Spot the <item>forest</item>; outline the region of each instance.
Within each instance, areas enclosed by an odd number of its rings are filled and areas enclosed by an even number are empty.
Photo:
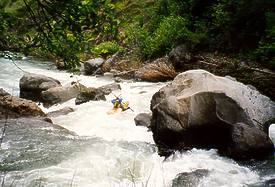
[[[20,52],[21,54],[53,59],[62,59],[65,63],[65,69],[77,70],[81,62],[93,57],[101,56],[105,58],[119,51],[139,60],[144,61],[167,55],[173,47],[183,43],[187,44],[194,54],[203,52],[220,53],[233,58],[256,62],[267,68],[275,69],[275,0],[148,0],[40,0],[1,0],[0,5],[0,51]]]

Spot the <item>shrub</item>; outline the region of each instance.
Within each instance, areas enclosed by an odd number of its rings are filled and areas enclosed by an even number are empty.
[[[143,27],[138,27],[135,29],[132,28],[132,30],[129,35],[129,39],[131,40],[132,44],[138,48],[139,53],[142,58],[152,58],[164,55],[170,51],[177,43],[189,41],[193,43],[198,43],[202,35],[194,33],[187,29],[186,25],[186,21],[183,17],[179,16],[169,16],[163,18],[156,29],[151,33]]]
[[[108,41],[106,42],[100,43],[100,44],[95,46],[95,47],[92,48],[92,52],[95,56],[99,56],[106,57],[110,55],[115,54],[117,52],[122,51],[122,48],[115,42]]]

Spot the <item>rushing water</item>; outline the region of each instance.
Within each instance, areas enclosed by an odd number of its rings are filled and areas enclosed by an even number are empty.
[[[202,179],[199,186],[217,187],[222,186],[269,186],[274,184],[272,180],[275,176],[275,167],[274,158],[260,162],[238,163],[228,158],[220,157],[215,150],[200,150],[194,149],[184,153],[177,153],[166,160],[158,155],[151,134],[146,128],[134,126],[134,117],[140,112],[149,112],[150,101],[153,94],[166,84],[164,83],[155,83],[126,81],[121,84],[122,90],[114,93],[118,95],[122,95],[124,99],[130,101],[130,105],[134,111],[128,111],[111,115],[105,113],[113,107],[110,101],[114,95],[107,96],[107,101],[92,101],[76,106],[73,99],[62,104],[53,106],[49,108],[42,108],[46,113],[68,106],[74,108],[75,112],[66,115],[53,118],[53,122],[80,135],[77,139],[68,138],[67,145],[63,146],[63,142],[51,138],[45,145],[46,137],[38,137],[22,136],[21,141],[25,142],[24,146],[28,147],[28,142],[33,142],[44,145],[27,156],[31,157],[21,160],[20,154],[24,155],[24,149],[14,149],[12,153],[17,154],[8,164],[12,167],[17,162],[36,162],[30,167],[17,168],[6,170],[0,168],[2,172],[0,180],[4,186],[70,186],[88,187],[93,186],[97,187],[104,186],[147,186],[154,187],[171,186],[176,175],[182,172],[191,172],[197,169],[208,169],[210,174]],[[29,59],[24,59],[15,63],[27,72],[43,74],[57,79],[64,85],[77,80],[87,86],[99,87],[114,82],[111,77],[96,77],[78,76],[56,70],[48,63],[39,62]],[[19,95],[19,80],[24,73],[8,60],[0,59],[0,86],[13,95]],[[8,154],[11,150],[8,145],[2,145],[1,151]],[[270,137],[275,140],[275,129],[270,128]],[[41,155],[41,161],[35,157],[40,154],[45,154],[49,152],[48,157]],[[46,164],[36,164],[44,160],[50,160]],[[0,162],[5,161],[1,155]],[[64,152],[60,152],[61,147]]]

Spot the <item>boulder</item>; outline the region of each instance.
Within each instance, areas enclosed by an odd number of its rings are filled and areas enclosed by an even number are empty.
[[[169,57],[169,61],[172,62],[173,66],[177,69],[182,69],[184,64],[186,63],[190,63],[191,59],[192,59],[192,55],[189,48],[187,44],[182,44],[172,49],[168,56]]]
[[[134,119],[136,126],[143,126],[149,128],[150,126],[152,115],[149,113],[141,113],[137,115]]]
[[[90,87],[85,90],[81,91],[77,96],[75,102],[76,105],[79,105],[83,103],[88,102],[91,100],[96,101],[102,100],[106,100],[105,93],[101,90],[96,88]]]
[[[123,80],[119,77],[115,77],[114,80],[116,83],[121,83]]]
[[[102,64],[104,63],[104,59],[100,58],[94,58],[96,59],[91,59],[85,62],[84,63],[84,71],[85,75],[92,75],[99,74],[103,74],[102,70],[101,69]]]
[[[103,72],[109,72],[115,65],[117,61],[121,56],[122,55],[118,52],[116,53],[109,58],[105,61],[104,62],[102,65],[102,68],[101,68]]]
[[[66,108],[63,108],[59,110],[54,111],[47,113],[47,116],[50,117],[57,117],[62,115],[66,115],[72,112],[74,112],[74,109],[69,107],[64,107]]]
[[[105,85],[98,88],[96,88],[100,90],[105,94],[103,95],[108,95],[113,91],[117,90],[121,90],[121,88],[120,84],[114,83],[110,83],[112,84]]]
[[[6,92],[2,89],[0,89],[0,119],[9,118],[29,117],[40,116],[45,116],[44,112],[39,108],[35,102],[28,100],[20,98],[13,96]]]
[[[207,177],[209,174],[209,170],[203,169],[198,169],[192,172],[184,172],[177,175],[175,179],[173,179],[172,186],[173,187],[194,187],[198,186],[200,181],[201,181],[203,177]]]
[[[51,88],[45,91],[42,91],[41,95],[43,103],[45,106],[49,106],[53,105],[57,103],[62,103],[67,101],[73,98],[78,97],[76,96],[80,93],[80,89],[78,85],[79,84],[70,84],[72,85],[64,86],[60,86]],[[86,87],[82,85],[82,87]]]
[[[163,81],[172,80],[177,74],[173,66],[168,62],[166,58],[161,58],[147,64],[135,71],[135,78],[138,80],[145,81],[156,82]]]
[[[60,82],[58,80],[42,75],[30,73],[26,73],[28,74],[24,74],[22,78],[20,80],[20,96],[21,98],[30,99],[34,101],[40,101],[41,99],[41,92],[49,89],[55,87],[61,86]]]
[[[65,70],[66,66],[65,68],[65,63],[63,59],[58,58],[56,59],[55,60],[55,65],[57,68],[57,69],[61,70]]]
[[[161,147],[161,151],[165,147],[169,149],[180,150],[184,150],[194,148],[218,149],[219,153],[226,155],[235,159],[245,159],[265,157],[273,151],[273,145],[264,130],[264,124],[275,116],[275,103],[271,101],[268,97],[262,95],[256,90],[236,81],[223,77],[219,77],[203,70],[192,70],[180,74],[169,84],[153,95],[151,102],[152,118],[151,127],[156,144]],[[255,136],[253,139],[249,134]],[[258,152],[262,154],[254,154]]]
[[[6,96],[8,96],[11,95],[2,88],[0,88],[0,95],[1,97]]]

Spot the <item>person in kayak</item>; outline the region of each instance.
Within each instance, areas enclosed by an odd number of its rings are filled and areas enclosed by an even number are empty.
[[[123,99],[120,97],[116,97],[115,99],[111,100],[111,101],[113,105],[113,109],[117,109],[120,108],[123,110],[121,111],[125,111],[129,109],[130,109],[129,104],[129,102],[128,101],[124,102],[123,103]]]

